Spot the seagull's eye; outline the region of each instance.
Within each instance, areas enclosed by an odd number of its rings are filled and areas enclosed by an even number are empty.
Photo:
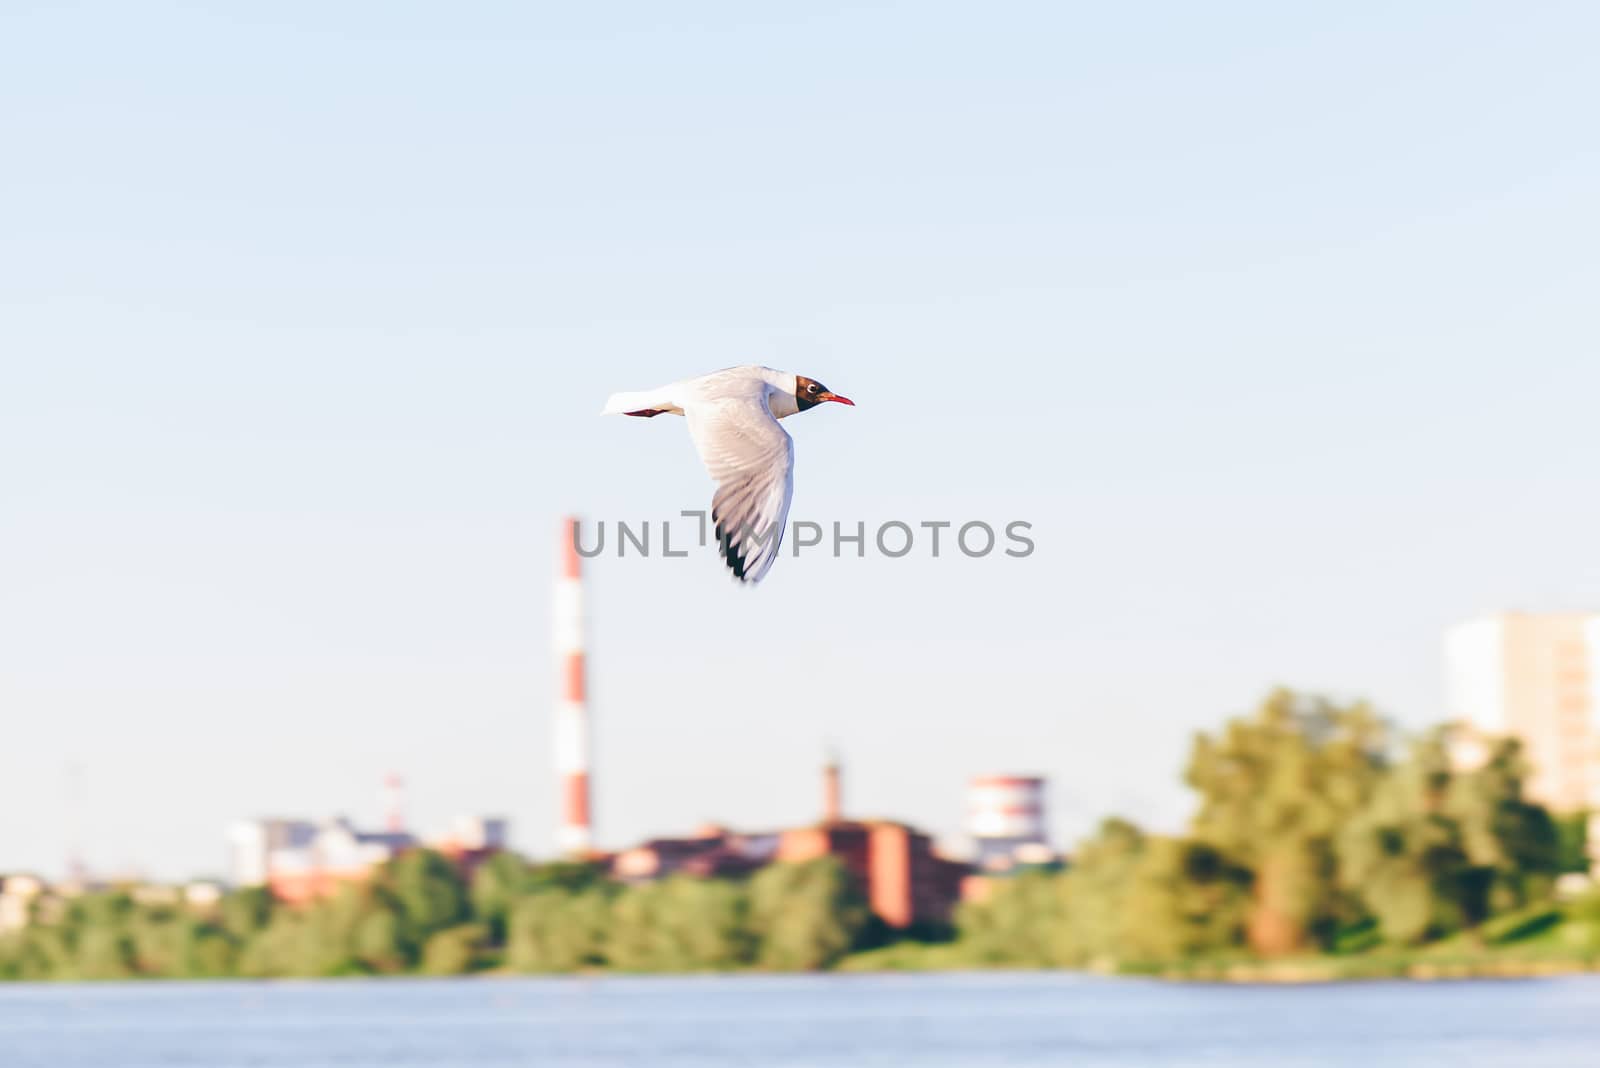
[[[820,388],[818,384],[814,383],[810,383],[807,388],[808,392],[814,393],[818,392]]]

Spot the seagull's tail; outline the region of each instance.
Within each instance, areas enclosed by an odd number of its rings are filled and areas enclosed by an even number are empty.
[[[649,417],[667,412],[682,414],[682,409],[669,398],[659,391],[634,391],[613,393],[608,399],[600,414],[606,415],[623,414]]]

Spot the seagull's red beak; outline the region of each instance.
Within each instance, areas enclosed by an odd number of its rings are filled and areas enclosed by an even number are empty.
[[[828,391],[825,391],[819,395],[819,401],[831,401],[843,404],[849,406],[854,406],[854,402],[847,397]]]

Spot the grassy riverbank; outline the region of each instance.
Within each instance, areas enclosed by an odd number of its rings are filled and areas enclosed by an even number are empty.
[[[1378,945],[1354,952],[1292,955],[1268,960],[1239,953],[1201,955],[1180,959],[1151,961],[1103,959],[1091,962],[1086,970],[1104,974],[1141,975],[1178,981],[1264,983],[1309,983],[1385,979],[1438,980],[1468,978],[1528,978],[1600,971],[1600,923],[1594,898],[1552,906],[1538,906],[1502,916],[1474,931],[1415,948]],[[977,959],[967,944],[902,942],[850,955],[838,964],[839,970],[849,972],[943,971],[986,967],[1015,968],[1015,963]]]

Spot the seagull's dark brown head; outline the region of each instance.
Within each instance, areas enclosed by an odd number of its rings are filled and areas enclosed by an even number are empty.
[[[854,406],[854,402],[847,397],[833,393],[820,383],[807,377],[796,375],[795,397],[798,410],[802,412],[828,401]]]

